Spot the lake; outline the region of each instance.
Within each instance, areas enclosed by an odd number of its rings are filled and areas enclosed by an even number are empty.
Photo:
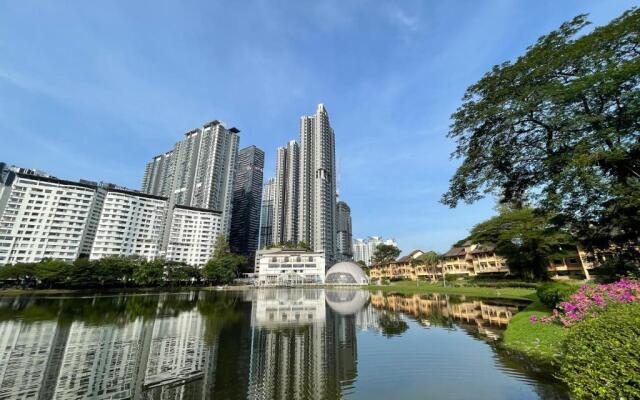
[[[294,288],[233,291],[198,290],[176,293],[140,293],[35,297],[25,296],[0,298],[0,399],[78,399],[82,398],[125,399],[528,399],[567,399],[566,390],[544,369],[501,348],[500,338],[510,318],[527,304],[501,299],[477,299],[440,294],[407,296],[341,289],[298,289]]]

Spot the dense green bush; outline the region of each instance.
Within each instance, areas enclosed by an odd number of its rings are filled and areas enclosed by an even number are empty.
[[[550,308],[555,308],[560,302],[569,300],[570,296],[578,290],[579,286],[560,282],[548,282],[539,286],[537,290],[537,295],[541,302]]]
[[[561,378],[570,388],[575,398],[640,399],[640,304],[636,303],[612,307],[603,312],[599,317],[585,320],[571,327],[563,343],[564,357],[561,370]]]

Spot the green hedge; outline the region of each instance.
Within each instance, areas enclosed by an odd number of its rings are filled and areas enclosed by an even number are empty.
[[[585,320],[571,327],[563,343],[564,357],[561,370],[561,378],[569,387],[575,398],[582,399],[600,398],[607,399],[633,399],[640,398],[640,304],[621,305],[609,308],[597,318]]]
[[[541,302],[553,310],[560,302],[569,300],[569,297],[578,290],[579,286],[565,283],[555,282],[548,282],[539,286],[537,290],[537,295]]]

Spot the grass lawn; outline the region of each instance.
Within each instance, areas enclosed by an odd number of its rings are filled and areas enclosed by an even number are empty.
[[[557,324],[551,323],[545,324],[539,323],[531,323],[530,318],[533,314],[538,317],[551,315],[550,310],[543,304],[536,300],[521,312],[517,313],[509,323],[506,331],[503,336],[503,343],[506,348],[520,352],[532,358],[552,364],[557,361],[561,355],[561,343],[568,330]]]
[[[523,288],[501,288],[479,287],[445,287],[428,282],[400,281],[387,285],[371,285],[367,287],[368,290],[373,291],[393,292],[405,294],[438,293],[445,293],[457,295],[464,295],[476,297],[484,297],[527,300],[537,300],[535,289]]]

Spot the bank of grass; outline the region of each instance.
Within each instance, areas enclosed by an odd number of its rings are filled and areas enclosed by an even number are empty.
[[[530,301],[537,300],[535,289],[529,288],[508,287],[504,288],[452,286],[442,286],[442,284],[436,284],[429,282],[400,281],[393,282],[389,285],[369,285],[367,290],[375,291],[391,292],[405,294],[416,294],[443,293],[455,295],[462,295],[476,297],[484,297],[523,300],[528,300]]]
[[[568,331],[558,324],[548,323],[549,324],[535,323],[535,324],[530,321],[531,316],[542,317],[551,315],[551,310],[537,299],[516,315],[510,321],[506,330],[503,335],[503,344],[507,349],[516,351],[529,357],[544,363],[557,365],[562,355],[561,350],[561,346],[564,338]]]

